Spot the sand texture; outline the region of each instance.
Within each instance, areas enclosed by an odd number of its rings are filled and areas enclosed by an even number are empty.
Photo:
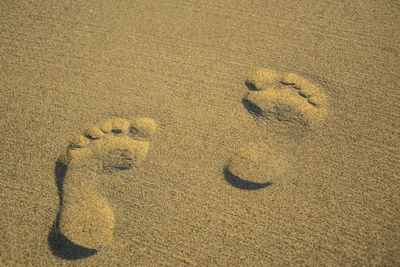
[[[23,1],[0,2],[0,266],[400,266],[400,1],[286,1],[282,0],[254,1]]]

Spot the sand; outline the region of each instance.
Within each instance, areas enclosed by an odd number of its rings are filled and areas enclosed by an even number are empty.
[[[400,37],[400,3],[396,1],[370,1],[359,3],[352,1],[214,1],[95,1],[91,2],[3,1],[0,5],[1,128],[0,141],[0,266],[60,266],[64,265],[105,266],[109,265],[132,266],[241,266],[316,265],[400,266],[400,260]]]

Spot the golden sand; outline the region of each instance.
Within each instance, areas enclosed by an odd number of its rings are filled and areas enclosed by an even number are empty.
[[[227,166],[229,171],[240,179],[254,183],[272,183],[282,178],[282,176],[286,171],[288,163],[286,162],[287,158],[275,149],[272,144],[258,143],[250,143],[238,149],[231,158]]]
[[[156,1],[54,1],[1,1],[0,6],[0,127],[0,266],[372,266],[400,266],[400,261],[400,149],[399,138],[400,96],[399,92],[400,6],[399,1],[251,1]]]

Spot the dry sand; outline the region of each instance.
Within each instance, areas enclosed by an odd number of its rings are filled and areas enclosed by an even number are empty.
[[[171,265],[268,266],[281,265],[359,265],[400,266],[400,258],[400,2],[395,1],[220,1],[199,1],[57,1],[3,1],[0,5],[1,128],[0,141],[0,266],[114,265],[129,266]],[[132,120],[145,117],[146,123],[135,124]]]

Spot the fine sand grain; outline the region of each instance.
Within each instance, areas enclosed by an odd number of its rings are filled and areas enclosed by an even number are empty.
[[[8,266],[400,266],[400,2],[383,0],[358,2],[352,1],[163,1],[4,1],[0,2],[0,131],[0,266]]]

